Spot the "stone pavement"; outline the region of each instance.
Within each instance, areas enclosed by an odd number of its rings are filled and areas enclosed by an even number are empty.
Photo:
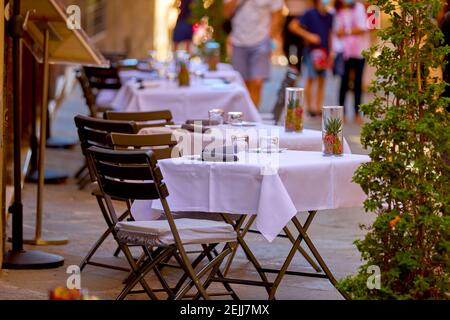
[[[55,236],[67,236],[70,240],[69,245],[38,248],[28,247],[32,249],[38,249],[65,256],[65,266],[58,269],[38,271],[18,271],[6,270],[0,271],[0,299],[47,299],[49,289],[65,285],[67,279],[66,268],[70,265],[77,265],[93,243],[105,229],[105,224],[94,199],[87,190],[79,191],[72,178],[66,184],[46,186],[45,194],[44,235]],[[334,210],[320,212],[310,229],[310,235],[327,263],[338,279],[354,273],[360,264],[360,256],[352,241],[363,236],[364,232],[359,229],[360,223],[370,223],[373,217],[360,209],[350,210]],[[341,299],[340,295],[326,280],[300,277],[286,276],[280,287],[277,295],[277,299]],[[82,273],[82,287],[103,299],[112,299],[120,292],[125,273],[89,266]],[[264,266],[271,267],[280,267],[290,247],[284,239],[278,239],[269,245],[260,235],[249,235],[248,240],[254,252]],[[78,88],[69,98],[59,113],[54,128],[54,134],[67,137],[76,137],[76,132],[73,122],[73,116],[78,113],[87,113],[82,101]],[[74,150],[48,150],[47,168],[64,170],[73,175],[84,161],[78,147]],[[36,191],[36,185],[26,184],[24,190],[25,235],[30,237],[33,233]],[[257,275],[239,250],[231,275],[257,280]],[[267,84],[264,95],[263,112],[269,112],[272,105],[271,99],[276,96],[278,79],[283,76],[283,70],[276,67],[272,81]],[[114,263],[125,266],[124,259],[111,257],[116,245],[113,240],[109,239],[97,253],[98,261]],[[245,286],[234,286],[242,299],[267,299],[265,289]],[[363,153],[359,143],[359,127],[349,124],[345,128],[345,133],[354,153]],[[312,271],[303,258],[297,257],[292,265],[293,270]],[[336,81],[330,81],[327,90],[327,102],[334,104]],[[320,129],[320,119],[307,119],[307,127]],[[146,298],[146,295],[135,295],[132,299]],[[150,283],[154,281],[153,277],[149,276]],[[173,271],[168,277],[173,278]],[[304,215],[299,215],[304,220]]]

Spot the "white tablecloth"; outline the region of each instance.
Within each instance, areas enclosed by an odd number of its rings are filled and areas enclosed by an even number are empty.
[[[332,209],[362,206],[365,196],[359,185],[351,182],[355,171],[362,163],[370,161],[369,157],[360,155],[345,155],[341,157],[324,157],[322,153],[312,152],[289,151],[278,154],[270,154],[242,153],[238,162],[227,163],[219,162],[202,162],[183,158],[162,160],[159,164],[169,191],[168,203],[172,211],[218,212],[236,214],[257,214],[256,226],[268,241],[272,241],[297,213],[303,211]],[[133,212],[140,210],[139,206],[145,206],[145,201],[133,208]],[[155,201],[153,207],[160,209],[160,203]]]
[[[300,133],[286,132],[284,127],[271,125],[258,124],[256,127],[235,127],[227,125],[212,127],[209,131],[204,134],[191,132],[186,130],[173,130],[164,127],[152,128],[146,128],[141,130],[140,134],[151,134],[172,133],[174,140],[178,142],[178,146],[183,155],[200,154],[205,147],[213,142],[224,143],[231,144],[231,137],[234,135],[249,135],[250,148],[259,148],[258,143],[261,137],[265,137],[270,136],[279,138],[279,147],[291,150],[304,151],[322,151],[322,132],[318,130],[312,130],[306,129]],[[351,154],[351,150],[346,140],[344,138],[344,153]]]
[[[244,113],[244,118],[248,121],[261,122],[262,120],[249,95],[248,91],[242,86],[235,83],[227,84],[219,80],[206,79],[204,80],[195,80],[190,87],[179,87],[175,82],[163,81],[152,81],[144,82],[146,88],[140,90],[135,82],[129,82],[122,86],[111,105],[114,109],[122,111],[153,111],[165,109],[171,110],[174,118],[174,122],[183,122],[190,119],[207,119],[209,110],[217,108],[222,109],[226,112],[236,111],[240,111]]]

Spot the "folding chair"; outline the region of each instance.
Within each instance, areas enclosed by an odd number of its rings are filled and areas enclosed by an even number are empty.
[[[112,149],[113,147],[110,140],[109,133],[114,132],[133,133],[137,131],[135,123],[127,121],[111,121],[77,115],[75,118],[75,123],[77,127],[83,155],[86,156],[86,151],[89,147],[94,146],[100,147],[106,149]],[[80,264],[80,269],[83,270],[86,265],[91,265],[125,271],[129,270],[123,268],[90,261],[90,260],[101,245],[112,232],[113,224],[110,220],[105,206],[102,193],[98,189],[94,189],[93,194],[96,198],[103,215],[107,224],[108,228],[89,251]],[[85,179],[86,179],[87,183],[95,182],[96,181],[88,161],[87,162],[86,166],[88,173]],[[128,209],[120,218],[121,220],[127,218],[130,213]],[[117,250],[114,256],[117,256],[119,252]]]
[[[89,115],[92,117],[98,117],[98,113],[103,113],[106,111],[112,109],[108,106],[101,106],[97,105],[97,95],[94,89],[91,85],[88,78],[85,73],[83,69],[77,71],[77,79],[81,87],[85,100],[87,106],[89,110]]]
[[[113,66],[109,68],[89,67],[83,67],[84,72],[86,75],[91,87],[100,90],[106,89],[113,90],[118,90],[122,86],[118,68]]]
[[[99,185],[100,190],[103,194],[110,218],[114,225],[113,234],[131,267],[133,275],[117,298],[119,300],[124,299],[139,282],[150,298],[156,299],[154,292],[146,282],[144,278],[147,273],[155,269],[166,258],[173,255],[186,274],[188,282],[182,286],[178,286],[173,290],[167,284],[163,285],[170,298],[183,299],[194,285],[198,292],[193,298],[209,299],[210,295],[206,291],[214,280],[214,276],[221,273],[219,269],[222,262],[236,244],[236,233],[232,226],[222,221],[217,221],[190,219],[181,219],[175,220],[166,200],[169,194],[152,150],[128,151],[107,150],[92,146],[87,152]],[[167,220],[121,222],[117,216],[111,198],[121,199],[125,201],[144,200],[160,200]],[[224,250],[199,270],[194,270],[197,266],[190,262],[184,246],[194,244],[202,244],[205,250],[205,255],[210,254],[211,248],[215,248],[220,243],[225,243]],[[146,248],[147,258],[137,265],[130,251],[129,245],[137,245]],[[229,285],[224,285],[230,291],[225,294],[238,298]],[[207,277],[204,283],[200,281],[203,277]]]
[[[173,124],[173,117],[171,111],[167,110],[163,110],[159,111],[139,112],[120,112],[108,111],[104,113],[104,118],[109,120],[132,121],[136,122],[139,130],[148,127],[159,127]]]

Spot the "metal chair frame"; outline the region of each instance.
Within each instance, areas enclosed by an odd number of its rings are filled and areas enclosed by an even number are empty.
[[[75,123],[77,127],[83,155],[86,156],[87,149],[94,145],[106,149],[113,149],[109,136],[112,131],[118,132],[131,133],[136,132],[136,126],[133,122],[125,121],[111,121],[77,115],[75,118]],[[95,196],[103,216],[107,225],[107,229],[89,250],[87,255],[83,258],[79,265],[81,271],[88,265],[129,272],[129,269],[111,265],[91,261],[92,257],[111,233],[114,225],[109,219],[107,210],[102,193],[96,190],[92,193]],[[86,166],[88,173],[88,183],[95,182],[95,177],[92,172],[92,168],[86,160]],[[128,210],[123,213],[120,217],[121,221],[130,217],[129,204],[127,203]],[[120,249],[119,247],[113,255],[118,256]]]
[[[125,254],[133,272],[133,276],[119,295],[118,300],[124,299],[128,294],[132,293],[132,289],[139,283],[150,298],[157,299],[153,291],[144,279],[145,275],[152,270],[158,272],[156,266],[169,256],[173,255],[186,274],[188,282],[178,290],[173,292],[164,281],[163,288],[171,299],[183,299],[194,285],[198,292],[194,298],[210,299],[210,296],[205,289],[214,281],[222,281],[213,279],[216,274],[221,274],[219,268],[223,260],[232,250],[236,243],[232,241],[227,241],[221,253],[215,257],[205,266],[196,273],[194,265],[190,261],[179,233],[173,216],[166,200],[169,194],[152,150],[128,151],[107,150],[96,147],[92,147],[87,150],[88,157],[104,198],[111,221],[116,225],[119,221],[112,202],[112,198],[121,199],[128,202],[136,200],[160,200],[174,239],[174,245],[159,246],[153,251],[149,248],[145,249],[146,257],[139,265],[135,262],[128,247],[130,243],[118,237],[117,229],[114,228],[112,232],[121,249]],[[204,275],[208,277],[203,284],[199,281]],[[213,244],[203,255],[209,255]],[[232,289],[227,283],[226,287]],[[208,249],[208,244],[203,247]],[[237,297],[233,290],[232,294]]]

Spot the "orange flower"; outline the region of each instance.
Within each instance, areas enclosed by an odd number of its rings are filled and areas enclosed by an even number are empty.
[[[396,217],[389,222],[390,227],[394,229],[396,225],[401,219],[401,218],[398,214]]]

